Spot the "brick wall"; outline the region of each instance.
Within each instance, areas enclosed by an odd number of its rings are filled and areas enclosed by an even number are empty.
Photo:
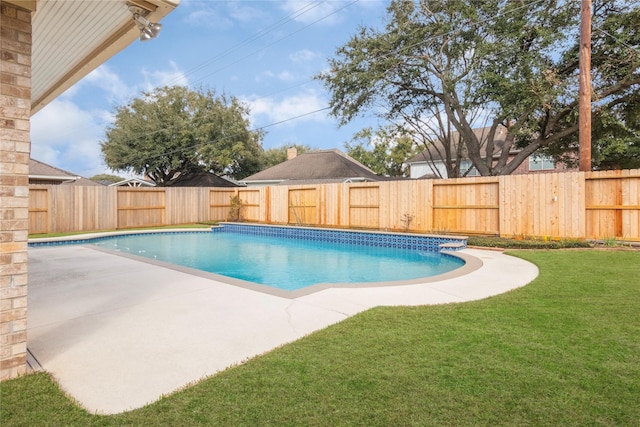
[[[27,251],[28,217],[28,164],[30,152],[31,30],[31,13],[2,1],[0,5],[0,380],[12,378],[26,372],[27,312]]]

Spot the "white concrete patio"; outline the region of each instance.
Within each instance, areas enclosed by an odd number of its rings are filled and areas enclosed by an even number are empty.
[[[461,252],[482,260],[482,267],[466,275],[429,283],[366,288],[329,288],[311,294],[290,298],[259,292],[181,271],[95,250],[89,246],[52,246],[29,248],[28,348],[43,368],[54,376],[65,391],[91,413],[113,414],[140,407],[189,384],[375,306],[455,303],[485,298],[526,285],[538,275],[537,267],[525,261],[494,251],[467,249]]]

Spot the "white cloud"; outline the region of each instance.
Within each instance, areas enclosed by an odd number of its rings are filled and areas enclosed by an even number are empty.
[[[32,117],[31,122],[32,156],[33,158],[82,176],[89,177],[107,170],[102,161],[99,141],[104,138],[104,131],[106,124],[103,120],[110,115],[104,111],[83,111],[71,101],[66,99],[56,99]]]
[[[249,106],[251,110],[251,123],[261,123],[261,125],[276,123],[299,117],[291,121],[292,124],[298,124],[302,121],[308,121],[323,122],[327,121],[327,117],[326,113],[321,113],[304,115],[327,107],[327,102],[312,91],[307,92],[282,99],[268,98],[253,98],[244,100]]]
[[[290,14],[295,16],[295,20],[305,24],[320,23],[331,25],[336,24],[342,21],[345,10],[339,10],[349,3],[346,1],[331,1],[319,3],[306,0],[286,0],[281,3],[281,8]]]
[[[106,65],[102,65],[90,73],[77,85],[80,89],[84,85],[91,85],[99,88],[106,92],[106,97],[110,103],[121,103],[126,100],[131,96],[132,90],[121,78]]]
[[[212,29],[223,30],[233,27],[233,22],[226,15],[226,11],[221,10],[222,3],[218,2],[204,2],[182,1],[179,10],[186,10],[188,11],[184,19],[187,24],[195,26],[204,27],[202,26]]]
[[[174,61],[169,61],[170,69],[166,70],[157,69],[150,71],[144,68],[141,72],[143,76],[144,80],[142,87],[143,90],[149,91],[155,88],[167,85],[172,86],[177,85],[184,86],[188,86],[188,80],[185,74]]]
[[[293,81],[295,78],[295,76],[290,72],[286,70],[284,70],[277,74],[277,78],[282,81]]]
[[[227,30],[233,27],[237,23],[244,23],[259,22],[265,19],[264,12],[259,8],[253,6],[251,2],[233,1],[225,2],[217,1],[188,1],[182,0],[179,10],[186,12],[185,22],[191,25],[210,28],[219,31]]]
[[[104,140],[106,128],[114,121],[114,112],[103,109],[83,109],[81,106],[87,97],[98,97],[107,101],[104,107],[111,105],[122,105],[132,97],[138,96],[141,90],[150,90],[161,85],[187,85],[187,77],[172,60],[168,69],[141,70],[142,81],[132,86],[128,85],[119,75],[106,65],[100,66],[71,88],[32,117],[31,124],[32,154],[33,158],[82,176],[88,177],[109,171],[102,161],[100,141]]]
[[[256,82],[260,82],[264,79],[274,79],[285,82],[290,82],[295,80],[296,78],[294,74],[287,70],[284,70],[278,73],[275,73],[271,71],[266,71],[262,73],[256,77]]]
[[[251,22],[259,21],[264,19],[264,13],[260,9],[250,6],[251,2],[228,2],[227,5],[228,5],[229,13],[236,20],[244,23]]]
[[[322,57],[322,56],[319,52],[315,52],[307,49],[303,49],[295,52],[289,55],[289,59],[294,62],[308,62],[316,59]]]

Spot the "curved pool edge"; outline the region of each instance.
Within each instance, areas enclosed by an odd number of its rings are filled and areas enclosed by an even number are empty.
[[[322,290],[335,288],[344,289],[378,288],[389,287],[405,286],[439,282],[467,275],[481,268],[483,264],[481,260],[474,256],[459,251],[457,252],[442,252],[442,256],[450,256],[458,258],[465,262],[463,265],[453,270],[441,274],[430,276],[411,279],[393,281],[377,282],[345,283],[322,283],[291,291],[287,291],[291,296],[291,298],[295,298],[322,291]]]
[[[29,243],[36,243],[35,247],[58,243],[65,244],[74,243],[97,251],[122,257],[234,286],[278,297],[294,300],[318,294],[335,294],[348,295],[366,289],[375,294],[390,293],[389,297],[375,303],[375,305],[419,305],[470,301],[500,294],[525,285],[534,280],[539,273],[536,266],[522,259],[508,255],[494,249],[474,248],[441,251],[442,255],[456,257],[463,260],[465,264],[454,270],[437,275],[413,279],[381,282],[349,283],[322,283],[295,290],[286,290],[166,262],[126,253],[107,249],[91,244],[95,240],[122,235],[164,233],[210,233],[212,228],[183,228],[136,230],[123,230],[46,238],[29,239]],[[351,295],[354,301],[360,300],[360,295]]]
[[[428,283],[433,283],[464,276],[481,268],[483,264],[480,259],[472,255],[460,252],[451,253],[447,252],[442,255],[456,257],[463,260],[465,264],[448,272],[432,276],[404,280],[379,282],[345,283],[321,283],[294,290],[282,289],[206,271],[149,258],[142,256],[109,249],[102,247],[88,244],[82,246],[101,252],[161,267],[234,286],[284,298],[293,299],[319,292],[328,289],[360,289],[405,286]]]
[[[280,297],[292,299],[333,288],[371,288],[395,286],[403,286],[436,282],[465,275],[482,267],[482,263],[478,258],[462,253],[457,240],[464,239],[466,248],[466,237],[460,236],[441,236],[429,234],[403,233],[394,233],[382,231],[362,230],[350,230],[327,228],[320,229],[307,227],[237,223],[222,223],[221,225],[204,228],[184,228],[116,230],[104,232],[88,233],[45,238],[35,238],[29,239],[29,248],[63,245],[76,245],[85,246],[97,251],[123,257],[228,284]],[[463,261],[463,265],[450,271],[432,276],[421,277],[410,279],[374,282],[346,283],[338,282],[313,284],[299,289],[289,290],[236,278],[181,265],[102,247],[93,244],[112,237],[124,236],[158,234],[207,233],[224,230],[224,225],[231,227],[279,230],[298,230],[309,233],[348,233],[359,237],[366,235],[388,236],[389,241],[391,237],[400,239],[407,238],[437,239],[435,249],[441,256],[457,258]]]
[[[538,266],[521,258],[506,254],[501,251],[478,249],[466,249],[457,253],[476,259],[482,266],[466,274],[452,275],[447,278],[434,276],[434,280],[402,286],[391,286],[348,288],[331,287],[315,293],[298,297],[295,301],[325,308],[335,308],[339,301],[341,312],[348,316],[353,315],[361,311],[378,306],[413,306],[447,304],[475,301],[499,295],[525,286],[534,281],[539,274]]]

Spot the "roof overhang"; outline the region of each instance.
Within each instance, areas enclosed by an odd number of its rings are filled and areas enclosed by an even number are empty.
[[[242,180],[238,181],[238,184],[249,186],[264,186],[277,185],[285,180],[281,179],[279,180],[252,180],[248,181],[246,180]]]
[[[79,176],[75,176],[45,175],[35,175],[29,174],[28,177],[31,180],[55,181],[66,182],[73,182],[79,179],[80,178]]]
[[[108,185],[111,187],[155,187],[156,185],[155,183],[136,178],[130,178],[114,183]]]
[[[85,76],[136,40],[140,34],[125,0],[70,1],[66,0],[2,0],[32,12],[31,93],[31,114],[34,114]],[[159,22],[178,6],[180,0],[130,0],[127,2],[148,11],[147,19],[153,22]]]
[[[32,12],[36,10],[37,0],[5,0],[5,2],[20,7],[24,9]]]

